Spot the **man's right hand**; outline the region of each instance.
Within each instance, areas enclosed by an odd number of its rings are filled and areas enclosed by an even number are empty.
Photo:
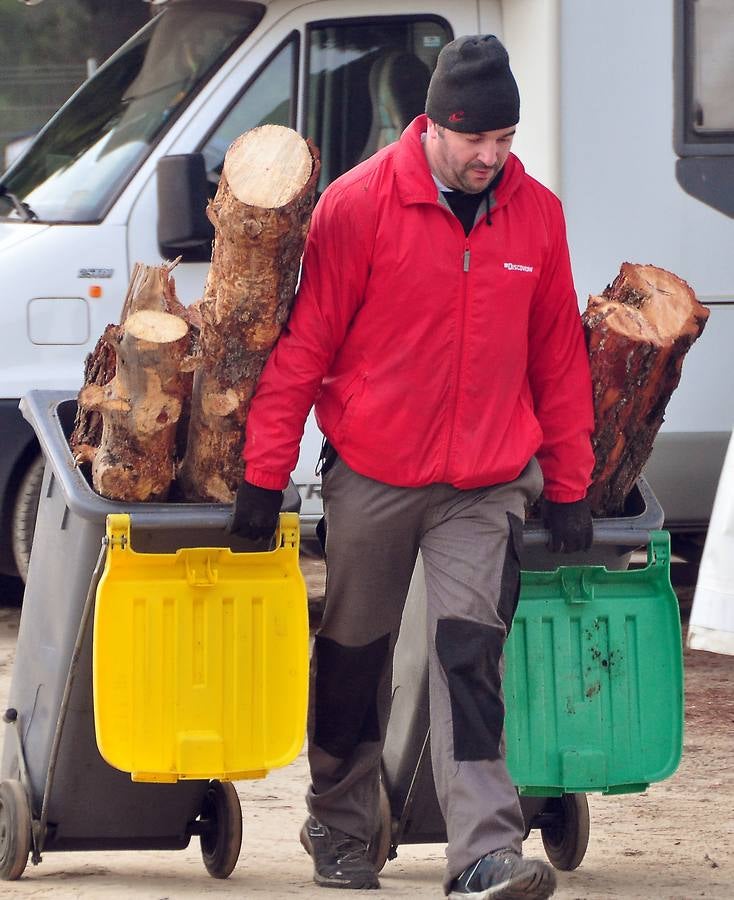
[[[259,487],[244,481],[240,486],[235,496],[232,515],[228,525],[228,532],[249,540],[258,541],[272,538],[276,528],[283,497],[283,492]]]

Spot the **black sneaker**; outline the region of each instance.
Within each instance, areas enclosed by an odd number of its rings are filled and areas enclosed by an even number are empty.
[[[468,897],[477,900],[544,900],[554,893],[556,886],[555,874],[552,868],[541,861],[527,860],[511,850],[500,850],[487,855],[465,869],[451,884],[449,896],[449,900],[463,900]]]
[[[380,885],[375,868],[367,856],[368,847],[367,843],[334,828],[328,828],[317,821],[313,816],[309,816],[302,828],[300,834],[301,844],[314,861],[314,881],[321,886],[348,889],[378,889]]]

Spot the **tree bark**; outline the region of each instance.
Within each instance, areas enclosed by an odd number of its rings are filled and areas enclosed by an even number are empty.
[[[69,439],[69,444],[77,465],[92,462],[102,437],[102,416],[98,410],[85,407],[80,401],[77,405],[74,428]],[[114,350],[104,337],[100,337],[93,351],[87,355],[85,362],[83,384],[102,387],[110,382],[114,377],[116,369],[116,356]]]
[[[242,452],[247,411],[260,373],[289,313],[294,297],[300,260],[313,206],[320,167],[317,148],[289,128],[265,124],[237,138],[228,150],[217,193],[207,211],[216,231],[213,254],[201,308],[201,364],[195,373],[187,449],[179,471],[179,484],[186,499],[229,503],[242,478]]]
[[[108,326],[102,338],[116,351],[116,371],[114,376],[106,385],[86,384],[79,395],[79,405],[100,414],[103,422],[101,440],[92,458],[92,482],[96,491],[107,498],[135,502],[166,499],[174,473],[176,428],[190,385],[189,373],[194,363],[191,354],[191,334],[188,324],[183,318],[158,310],[145,309],[129,314],[121,326]]]
[[[667,404],[680,379],[684,356],[704,328],[710,310],[699,303],[689,285],[675,275],[654,266],[624,263],[613,283],[599,296],[590,296],[583,318],[590,358],[595,416],[595,429],[592,440],[596,461],[588,496],[595,515],[615,516],[623,513],[624,503],[652,450],[654,439],[663,421]]]

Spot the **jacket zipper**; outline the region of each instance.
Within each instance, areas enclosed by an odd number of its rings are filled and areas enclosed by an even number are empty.
[[[467,312],[468,288],[468,274],[470,270],[471,256],[468,237],[465,241],[462,257],[463,286],[461,308],[459,312],[460,317],[459,336],[455,374],[455,384],[453,410],[451,424],[451,429],[448,437],[445,467],[446,477],[450,480],[450,473],[449,469],[453,439],[457,418],[464,343]]]

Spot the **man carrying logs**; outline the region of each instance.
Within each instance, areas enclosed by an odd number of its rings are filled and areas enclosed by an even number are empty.
[[[428,92],[426,114],[415,119],[398,140],[331,184],[315,209],[304,255],[301,286],[291,316],[263,371],[247,419],[244,481],[236,496],[232,529],[250,539],[272,536],[286,481],[296,462],[304,423],[312,404],[326,438],[322,473],[326,525],[327,593],[324,617],[314,645],[314,684],[309,730],[309,814],[300,839],[314,860],[314,881],[329,888],[379,888],[366,848],[377,827],[380,760],[390,704],[392,654],[417,553],[422,551],[427,589],[432,763],[448,837],[444,892],[452,898],[546,898],[556,889],[551,867],[522,857],[523,817],[504,759],[501,657],[519,595],[520,567],[518,557],[525,507],[543,493],[553,549],[578,552],[592,545],[592,521],[585,497],[594,461],[590,441],[593,422],[589,366],[571,274],[562,209],[556,197],[528,175],[510,150],[519,118],[519,95],[504,46],[492,35],[459,38],[442,49]]]

